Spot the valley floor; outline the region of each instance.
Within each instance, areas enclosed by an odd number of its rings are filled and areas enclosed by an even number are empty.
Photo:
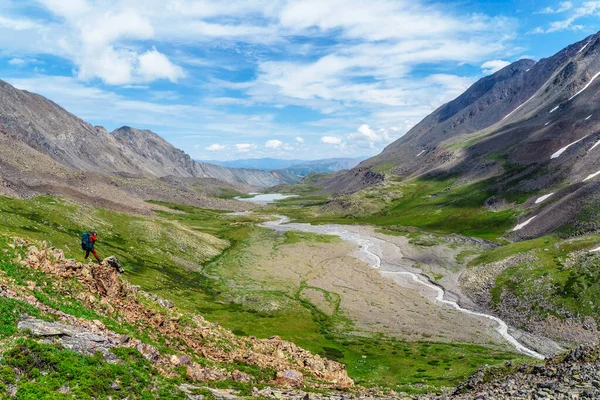
[[[202,314],[207,320],[217,322],[239,335],[263,338],[278,335],[314,352],[347,365],[349,375],[360,385],[386,387],[409,392],[425,392],[455,385],[483,365],[522,358],[495,331],[488,320],[468,317],[456,311],[440,307],[427,293],[407,282],[397,283],[381,275],[359,257],[358,246],[344,242],[334,236],[299,232],[278,232],[256,225],[269,219],[256,214],[241,215],[161,203],[164,211],[157,211],[155,218],[116,213],[77,205],[57,198],[42,197],[30,200],[0,199],[2,235],[44,240],[65,249],[68,256],[80,258],[78,233],[93,227],[100,232],[99,250],[102,255],[115,254],[122,260],[126,269],[125,278],[145,290],[173,301],[180,310]],[[403,247],[406,257],[440,281],[452,281],[459,271],[453,267],[456,257],[471,245],[461,244],[453,248],[407,246],[401,236],[390,236],[390,240]],[[382,245],[383,252],[393,251]]]

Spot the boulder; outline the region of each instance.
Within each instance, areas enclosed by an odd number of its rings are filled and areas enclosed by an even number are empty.
[[[138,343],[135,347],[135,349],[139,351],[144,357],[145,358],[150,361],[156,361],[159,359],[160,355],[159,351],[154,347],[150,345],[143,343]]]
[[[192,361],[190,357],[187,355],[172,355],[170,359],[171,363],[175,366],[188,366],[192,365]]]
[[[116,256],[112,256],[105,258],[102,262],[102,264],[104,264],[113,268],[118,272],[120,273],[124,273],[124,270],[120,262]]]
[[[303,381],[304,377],[302,373],[295,370],[291,370],[287,370],[279,371],[276,374],[274,384],[278,386],[293,387],[300,387],[303,385]]]
[[[120,362],[120,359],[109,350],[116,346],[116,342],[109,338],[82,327],[56,322],[51,322],[25,316],[18,324],[18,329],[24,331],[29,331],[32,336],[38,337],[41,342],[48,343],[57,343],[68,349],[72,350],[84,355],[94,355],[97,351],[101,353],[106,361],[111,362]]]

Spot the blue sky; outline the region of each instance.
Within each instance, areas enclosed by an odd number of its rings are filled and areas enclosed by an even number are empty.
[[[494,0],[490,1],[360,0],[197,0],[0,0],[0,77],[18,87],[43,94],[89,122],[112,130],[124,125],[151,129],[198,159],[231,159],[265,157],[314,159],[341,156],[375,155],[440,105],[458,96],[477,79],[521,58],[541,59],[600,30],[600,1]]]

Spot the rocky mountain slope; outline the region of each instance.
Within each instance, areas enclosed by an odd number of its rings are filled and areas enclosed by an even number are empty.
[[[276,173],[257,170],[232,169],[197,162],[184,152],[176,148],[153,132],[124,127],[109,134],[103,127],[95,127],[75,116],[51,101],[37,94],[19,90],[0,80],[0,132],[12,142],[24,144],[63,165],[75,170],[103,174],[123,173],[137,175],[146,174],[162,177],[171,175],[189,178],[212,178],[230,183],[240,183],[258,187],[268,187],[283,183],[297,182],[299,178],[287,173]]]
[[[150,175],[130,175],[124,174],[106,175],[98,173],[75,170],[66,166],[25,144],[14,140],[5,133],[0,133],[0,195],[21,198],[28,198],[40,194],[49,194],[71,198],[77,202],[118,211],[132,212],[145,214],[158,207],[145,202],[151,200],[187,204],[203,208],[236,210],[240,211],[248,209],[249,205],[241,202],[218,198],[228,193],[249,192],[253,188],[242,184],[233,184],[206,178],[184,178],[171,176],[161,178]]]
[[[377,156],[367,160],[351,171],[326,183],[327,190],[341,193],[354,192],[382,181],[385,174],[403,179],[420,178],[438,180],[440,176],[455,176],[461,184],[495,178],[492,190],[500,193],[498,201],[503,201],[502,193],[509,189],[530,196],[521,208],[527,211],[520,222],[527,222],[513,236],[518,239],[532,238],[576,224],[581,219],[590,220],[589,216],[582,217],[582,210],[596,210],[599,203],[600,108],[600,34],[596,34],[568,47],[551,57],[536,62],[532,60],[520,60],[495,73],[478,81],[462,95],[439,108]],[[597,227],[580,225],[581,231],[594,231]]]

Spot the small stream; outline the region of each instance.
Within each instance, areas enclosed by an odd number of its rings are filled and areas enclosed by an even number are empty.
[[[346,229],[342,226],[336,225],[314,225],[303,223],[290,223],[290,219],[286,217],[278,216],[278,220],[266,222],[261,226],[278,231],[286,231],[295,230],[305,232],[328,235],[334,235],[339,237],[343,240],[360,245],[360,251],[365,259],[370,260],[369,264],[376,269],[381,269],[381,265],[393,267],[397,267],[391,269],[402,269],[402,267],[392,263],[388,263],[379,256],[370,250],[381,239],[363,235]],[[428,288],[435,292],[435,300],[440,303],[466,314],[485,318],[493,322],[495,330],[520,353],[539,359],[545,359],[543,355],[523,345],[513,336],[509,332],[508,325],[503,321],[495,316],[466,309],[460,306],[457,302],[446,299],[445,290],[441,287],[436,285],[422,277],[411,272],[397,271],[381,271],[381,275],[404,275],[409,277],[418,284]]]

